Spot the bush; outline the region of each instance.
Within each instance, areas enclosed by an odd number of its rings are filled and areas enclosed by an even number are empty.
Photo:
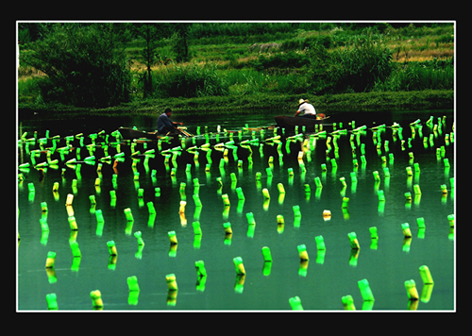
[[[224,95],[228,94],[229,86],[228,82],[222,77],[218,75],[216,65],[212,64],[205,64],[203,67],[196,64],[192,64],[187,66],[179,65],[175,66],[171,66],[162,71],[155,76],[155,94],[159,97],[167,98],[168,97],[191,97],[216,96]]]
[[[42,100],[46,103],[53,102],[82,107],[101,107],[117,105],[122,102],[128,102],[131,78],[124,49],[120,49],[120,42],[112,24],[102,25],[81,26],[73,24],[56,24],[51,32],[43,40],[39,40],[29,45],[31,51],[23,53],[21,61],[48,75],[37,83],[40,91]]]
[[[441,90],[445,89],[452,90],[454,87],[454,64],[452,59],[447,61],[437,61],[437,60],[426,62],[411,62],[404,65],[399,65],[384,82],[377,82],[374,88],[375,91],[413,91],[430,89],[435,90]]]
[[[387,48],[375,41],[369,35],[363,38],[357,38],[351,46],[329,52],[322,46],[317,46],[309,51],[311,62],[308,75],[311,82],[311,87],[317,94],[332,93],[366,92],[371,90],[376,82],[382,82],[390,75],[392,68],[392,52]]]

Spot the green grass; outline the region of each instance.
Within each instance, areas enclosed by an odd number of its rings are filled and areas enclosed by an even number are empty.
[[[123,113],[136,114],[153,114],[157,111],[162,111],[167,107],[171,107],[176,114],[190,114],[195,113],[216,114],[220,115],[237,111],[241,113],[253,113],[258,110],[273,110],[279,113],[290,115],[295,112],[300,98],[309,99],[318,112],[329,114],[333,111],[375,111],[382,112],[389,109],[402,110],[452,109],[454,101],[454,90],[424,90],[422,91],[380,92],[338,94],[318,96],[306,94],[255,93],[243,95],[213,96],[186,98],[174,98],[137,100],[129,103],[124,103],[118,106],[98,109],[89,108],[89,109],[58,105],[19,103],[20,110],[29,111],[66,112],[70,113],[101,114],[110,115]]]

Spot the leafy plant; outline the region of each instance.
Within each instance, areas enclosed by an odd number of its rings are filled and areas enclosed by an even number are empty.
[[[340,48],[330,52],[322,46],[318,45],[311,49],[309,53],[311,60],[309,76],[312,82],[312,88],[319,94],[327,93],[360,92],[370,91],[376,82],[385,80],[390,74],[392,70],[391,58],[393,53],[369,35],[356,38],[351,45],[344,48]]]
[[[36,41],[29,46],[31,51],[24,53],[21,61],[45,73],[47,77],[41,78],[37,83],[40,90],[42,99],[46,102],[54,102],[81,107],[101,107],[110,106],[129,101],[130,73],[122,42],[125,37],[115,32],[113,24],[101,25],[93,25],[85,27],[69,24],[53,25],[51,33],[41,40]]]

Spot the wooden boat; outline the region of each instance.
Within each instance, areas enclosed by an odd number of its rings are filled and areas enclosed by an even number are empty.
[[[317,119],[306,118],[302,117],[284,116],[275,116],[274,118],[278,126],[287,130],[294,130],[295,126],[301,127],[305,126],[307,131],[314,131],[315,125],[318,124],[322,124],[325,120],[330,118],[323,115],[321,118]]]
[[[152,140],[157,140],[160,138],[165,138],[168,136],[173,136],[182,135],[188,137],[192,136],[191,134],[182,129],[177,129],[177,130],[173,132],[169,132],[168,134],[160,134],[156,132],[147,132],[134,129],[126,127],[120,127],[118,130],[124,139],[135,139],[144,138]]]

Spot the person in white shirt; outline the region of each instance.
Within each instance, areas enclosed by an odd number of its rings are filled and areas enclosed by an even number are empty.
[[[313,105],[308,103],[308,100],[300,99],[298,109],[294,116],[296,117],[303,113],[300,117],[308,118],[312,119],[316,119],[316,113],[315,109]]]

